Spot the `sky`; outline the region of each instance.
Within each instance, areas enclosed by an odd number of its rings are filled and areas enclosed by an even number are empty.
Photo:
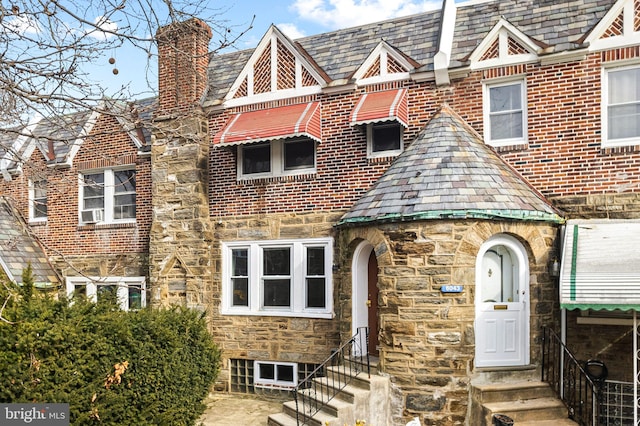
[[[232,49],[242,50],[255,47],[268,29],[270,25],[274,24],[289,37],[293,39],[316,34],[418,13],[429,10],[440,9],[442,0],[408,0],[403,2],[386,0],[209,0],[209,8],[215,8],[217,17],[222,20],[236,32],[249,27],[253,20],[252,28],[243,35]],[[141,72],[146,65],[146,57],[133,49],[121,48],[115,54],[116,63],[112,65],[108,63],[106,57],[104,62],[94,64],[95,68],[92,73],[111,90],[116,90],[130,83],[132,93],[141,93],[147,89],[146,80]],[[215,34],[210,45],[211,51],[217,47],[217,40]],[[112,71],[114,67],[118,68],[118,74],[114,75]],[[151,80],[156,76],[152,71]]]

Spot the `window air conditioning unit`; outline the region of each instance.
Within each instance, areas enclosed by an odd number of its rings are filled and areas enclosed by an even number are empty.
[[[103,209],[92,209],[90,210],[85,210],[81,211],[81,218],[83,223],[94,223],[99,222],[103,220]]]

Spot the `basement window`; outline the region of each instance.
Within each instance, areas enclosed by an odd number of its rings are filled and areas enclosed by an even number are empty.
[[[255,373],[254,383],[255,387],[261,387],[279,389],[290,389],[297,386],[297,364],[295,363],[272,362],[264,361],[254,361],[254,375]]]

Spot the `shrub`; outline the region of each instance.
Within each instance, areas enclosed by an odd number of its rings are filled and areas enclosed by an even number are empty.
[[[204,314],[182,308],[164,309],[146,309],[130,312],[120,311],[115,300],[100,301],[96,304],[83,300],[70,301],[34,294],[29,277],[20,289],[5,281],[0,288],[0,402],[70,403],[71,423],[75,425],[97,424],[130,425],[189,425],[194,423],[204,410],[202,403],[219,371],[221,353],[208,334]]]

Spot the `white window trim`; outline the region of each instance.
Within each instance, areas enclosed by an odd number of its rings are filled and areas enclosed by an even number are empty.
[[[317,156],[317,142],[310,138],[307,138],[314,143],[314,166],[312,167],[289,170],[285,170],[284,163],[284,143],[289,141],[285,139],[276,139],[268,141],[270,148],[271,172],[244,174],[242,169],[244,148],[250,146],[245,144],[239,145],[237,167],[237,174],[238,180],[246,180],[275,177],[312,174],[316,174]]]
[[[48,220],[48,215],[43,217],[35,217],[35,181],[29,179],[28,184],[28,188],[29,210],[29,222],[44,222]],[[48,202],[48,193],[47,195],[47,204]]]
[[[254,386],[262,388],[283,389],[288,390],[297,386],[298,382],[298,363],[282,362],[260,361],[256,360],[254,363]],[[274,379],[264,379],[259,377],[260,365],[274,365],[274,371],[277,375],[277,366],[289,366],[293,367],[293,382],[278,380],[277,377]]]
[[[609,140],[608,135],[608,105],[609,72],[622,71],[628,69],[640,68],[640,63],[635,61],[630,64],[628,63],[618,63],[612,66],[602,67],[601,76],[601,144],[602,148],[610,148],[640,145],[640,135],[636,137],[631,138],[615,139]]]
[[[404,126],[396,121],[389,121],[387,122],[369,123],[366,125],[367,143],[367,158],[373,159],[378,158],[392,157],[400,155],[403,151],[404,145]],[[373,151],[373,127],[376,126],[382,127],[383,126],[391,126],[395,125],[399,126],[400,136],[400,148],[396,150],[392,150],[376,152]]]
[[[117,296],[122,310],[129,310],[128,285],[135,285],[141,287],[141,306],[146,307],[146,282],[145,277],[81,277],[66,277],[66,291],[69,298],[73,297],[76,286],[86,286],[86,294],[87,298],[95,303],[97,300],[97,290],[99,285],[114,285],[118,286],[117,291]]]
[[[525,144],[528,144],[528,129],[527,90],[526,79],[522,77],[514,78],[492,80],[483,82],[483,105],[484,137],[486,144],[495,147],[500,147]],[[514,84],[515,83],[520,83],[521,91],[522,117],[522,125],[523,133],[521,138],[512,138],[508,139],[492,140],[490,121],[490,89],[492,88]]]
[[[115,194],[114,172],[118,171],[131,170],[137,173],[135,167],[125,167],[91,170],[85,170],[78,174],[78,222],[81,224],[97,223],[101,224],[124,223],[135,223],[137,218],[114,219],[113,214]],[[104,174],[103,208],[97,210],[102,210],[102,220],[95,222],[87,222],[83,221],[82,216],[84,197],[84,176],[92,174]],[[136,208],[137,206],[137,187],[136,185]]]
[[[222,242],[222,262],[223,268],[222,281],[222,314],[229,315],[274,316],[320,318],[333,319],[333,282],[332,275],[333,253],[333,238],[315,238],[314,239],[249,241],[227,242]],[[272,248],[275,247],[291,247],[292,282],[291,287],[291,307],[262,307],[263,296],[262,273],[262,248]],[[305,308],[306,294],[306,276],[305,247],[317,247],[322,245],[325,249],[325,308]],[[248,249],[248,273],[249,277],[248,292],[248,306],[232,306],[233,290],[231,279],[232,249]]]

